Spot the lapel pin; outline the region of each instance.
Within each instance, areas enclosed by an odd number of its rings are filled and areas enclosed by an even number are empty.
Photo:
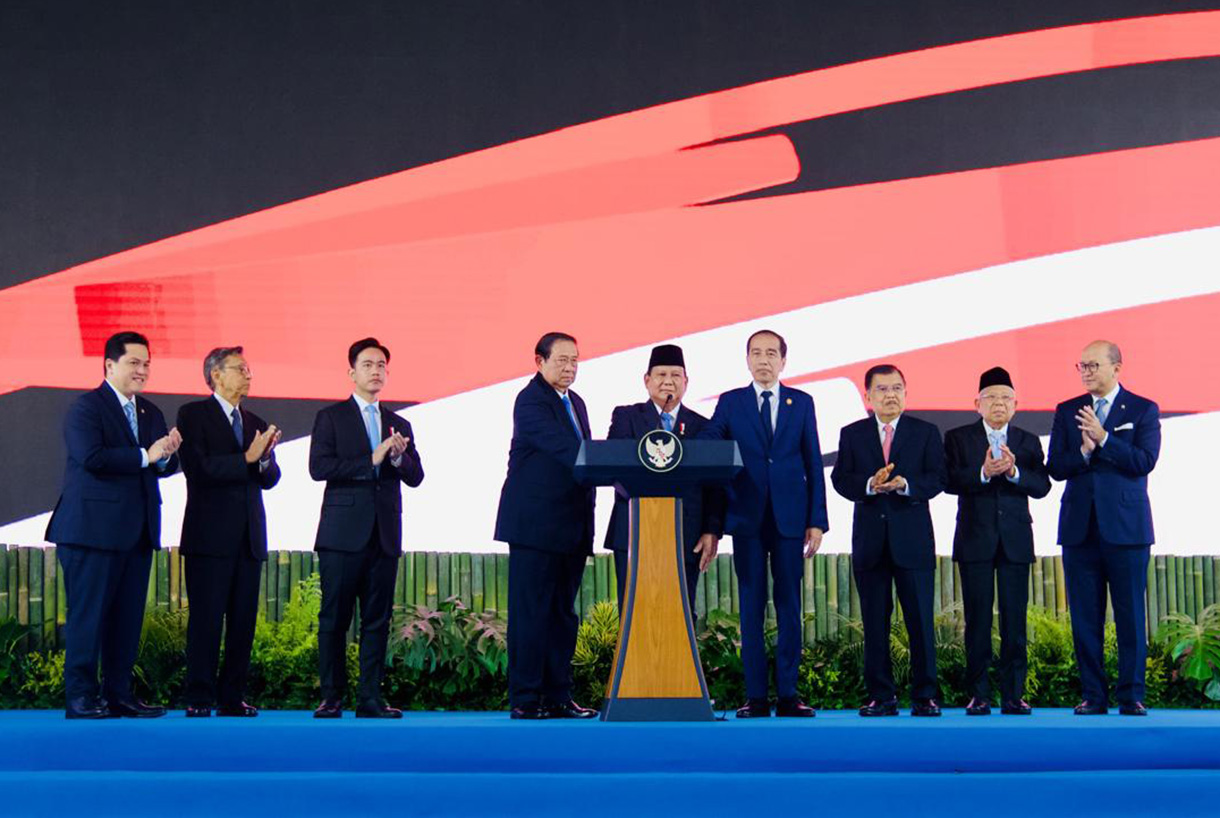
[[[785,402],[786,402],[787,405],[792,405],[792,400],[791,398],[787,398]]]

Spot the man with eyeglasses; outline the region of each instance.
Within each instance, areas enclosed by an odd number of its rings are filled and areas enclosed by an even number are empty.
[[[177,422],[185,441],[179,453],[188,489],[180,545],[189,600],[185,693],[187,717],[209,717],[215,705],[218,717],[255,717],[259,710],[243,701],[257,616],[261,568],[267,557],[266,520],[261,492],[276,486],[281,474],[273,453],[281,432],[243,406],[253,378],[241,346],[213,348],[203,360],[203,376],[213,395],[181,406]],[[224,662],[218,673],[222,632],[224,636]]]
[[[1077,367],[1087,393],[1057,406],[1049,445],[1048,470],[1053,479],[1066,481],[1060,512],[1058,538],[1061,545],[1075,649],[1082,682],[1083,700],[1075,709],[1076,715],[1096,715],[1108,712],[1109,696],[1103,652],[1107,589],[1112,603],[1118,646],[1118,676],[1115,694],[1122,715],[1142,716],[1148,714],[1144,703],[1147,648],[1144,611],[1147,569],[1154,532],[1146,479],[1157,463],[1161,440],[1158,404],[1124,389],[1117,379],[1123,363],[1118,345],[1105,340],[1092,342],[1084,349]]]
[[[858,710],[863,717],[897,716],[898,706],[890,652],[890,636],[894,591],[901,605],[910,647],[912,716],[933,717],[942,715],[937,700],[937,676],[933,610],[936,557],[929,501],[944,490],[946,480],[943,443],[935,425],[905,414],[906,382],[901,370],[889,363],[872,366],[864,376],[866,399],[874,414],[842,428],[832,480],[837,492],[854,503],[852,543],[853,572],[859,593],[864,637],[864,677],[870,700]]]
[[[354,385],[352,397],[318,411],[314,424],[309,455],[309,469],[312,479],[326,482],[315,545],[319,560],[322,597],[318,630],[319,668],[322,700],[313,715],[317,719],[341,718],[347,685],[346,636],[357,600],[360,608],[359,680],[355,712],[357,718],[402,718],[402,711],[387,704],[380,693],[398,563],[402,553],[402,484],[417,488],[425,477],[410,423],[379,403],[387,378],[391,351],[372,336],[354,342],[348,350],[349,375]]]
[[[509,701],[512,719],[582,719],[595,717],[597,712],[572,700],[572,662],[580,622],[573,607],[593,543],[594,489],[576,482],[573,468],[582,441],[592,437],[584,400],[571,388],[577,376],[579,357],[576,338],[563,332],[548,332],[537,341],[534,350],[535,375],[516,396],[513,408],[513,428],[506,476],[499,501],[494,538],[509,545],[508,666]]]
[[[981,374],[975,406],[982,420],[949,431],[945,437],[948,493],[959,496],[953,556],[960,570],[965,621],[966,683],[971,696],[965,712],[972,717],[991,714],[989,670],[992,662],[992,613],[998,587],[1001,647],[999,669],[1002,714],[1029,715],[1033,710],[1023,698],[1027,667],[1026,609],[1028,604],[1029,567],[1035,558],[1028,498],[1044,498],[1050,489],[1040,438],[1010,423],[1018,405],[1010,374],[998,366]]]

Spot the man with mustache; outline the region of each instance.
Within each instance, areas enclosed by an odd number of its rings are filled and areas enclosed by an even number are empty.
[[[1026,716],[1033,711],[1023,698],[1027,667],[1026,626],[1029,586],[1029,567],[1035,558],[1029,498],[1044,498],[1050,489],[1040,438],[1010,423],[1018,404],[1009,372],[997,366],[981,374],[975,407],[983,419],[948,432],[945,439],[948,478],[947,493],[958,495],[958,513],[953,555],[961,575],[967,659],[966,680],[971,697],[965,712],[971,716],[991,714],[988,672],[992,661],[992,609],[998,587],[1001,646],[999,669],[1002,713]]]
[[[1124,361],[1117,345],[1105,340],[1092,342],[1082,352],[1077,368],[1087,393],[1057,406],[1049,445],[1048,470],[1052,478],[1066,482],[1060,510],[1058,538],[1063,548],[1063,561],[1075,649],[1082,680],[1083,700],[1075,709],[1076,715],[1099,715],[1108,712],[1109,692],[1104,667],[1104,632],[1107,592],[1111,598],[1118,641],[1118,676],[1116,693],[1121,715],[1146,716],[1144,700],[1147,645],[1144,608],[1147,568],[1155,531],[1147,490],[1148,476],[1158,461],[1161,438],[1158,404],[1126,390],[1117,380]]]
[[[712,418],[699,437],[736,440],[745,467],[729,485],[725,530],[734,540],[733,559],[739,585],[742,656],[745,672],[747,701],[737,712],[738,718],[771,717],[764,622],[768,592],[767,569],[770,565],[778,631],[775,651],[776,715],[782,717],[813,717],[816,711],[798,697],[797,686],[802,647],[801,590],[804,562],[815,554],[828,527],[824,476],[814,403],[810,394],[780,383],[779,378],[786,364],[787,342],[775,331],[760,330],[748,337],[746,353],[753,384],[721,394]],[[708,544],[714,553],[715,540]]]
[[[141,703],[132,692],[132,672],[138,651],[153,551],[160,549],[161,501],[158,480],[175,472],[182,438],[177,429],[167,430],[162,412],[143,396],[152,363],[148,338],[136,332],[120,332],[107,339],[104,348],[104,383],[73,401],[63,424],[67,456],[62,494],[50,519],[45,538],[57,544],[67,598],[65,673],[66,717],[70,719],[97,719],[111,717],[160,717],[165,709]],[[103,684],[97,680],[100,657]]]
[[[897,716],[898,708],[890,654],[890,635],[894,590],[901,604],[910,646],[912,716],[939,716],[933,611],[936,557],[929,501],[944,490],[946,480],[943,443],[936,426],[905,414],[906,381],[901,371],[890,363],[871,367],[864,376],[866,399],[875,414],[842,428],[832,481],[839,494],[853,502],[852,566],[859,594],[865,649],[864,676],[870,699],[859,711],[861,717]]]
[[[360,607],[360,674],[356,705],[356,718],[402,718],[402,712],[383,701],[381,687],[398,561],[402,553],[402,504],[400,483],[417,488],[425,477],[410,423],[380,404],[379,397],[388,376],[390,350],[373,337],[357,340],[348,350],[349,374],[354,386],[351,398],[320,410],[315,420],[309,454],[309,471],[314,480],[327,481],[315,544],[319,559],[322,596],[318,631],[319,665],[322,701],[314,713],[315,718],[341,718],[346,687],[346,635],[357,599]]]

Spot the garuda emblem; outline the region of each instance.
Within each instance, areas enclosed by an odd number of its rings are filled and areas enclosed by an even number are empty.
[[[654,472],[666,472],[677,466],[682,456],[682,445],[680,439],[670,431],[657,430],[645,434],[640,441],[638,450],[641,463]]]

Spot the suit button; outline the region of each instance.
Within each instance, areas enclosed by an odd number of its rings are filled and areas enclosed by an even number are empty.
[[[998,510],[998,514],[1001,516],[1004,514],[1003,510]]]
[[[772,458],[768,458],[767,461],[769,464],[773,464],[773,460]]]
[[[881,519],[886,519],[886,514],[882,513],[880,516]]]

